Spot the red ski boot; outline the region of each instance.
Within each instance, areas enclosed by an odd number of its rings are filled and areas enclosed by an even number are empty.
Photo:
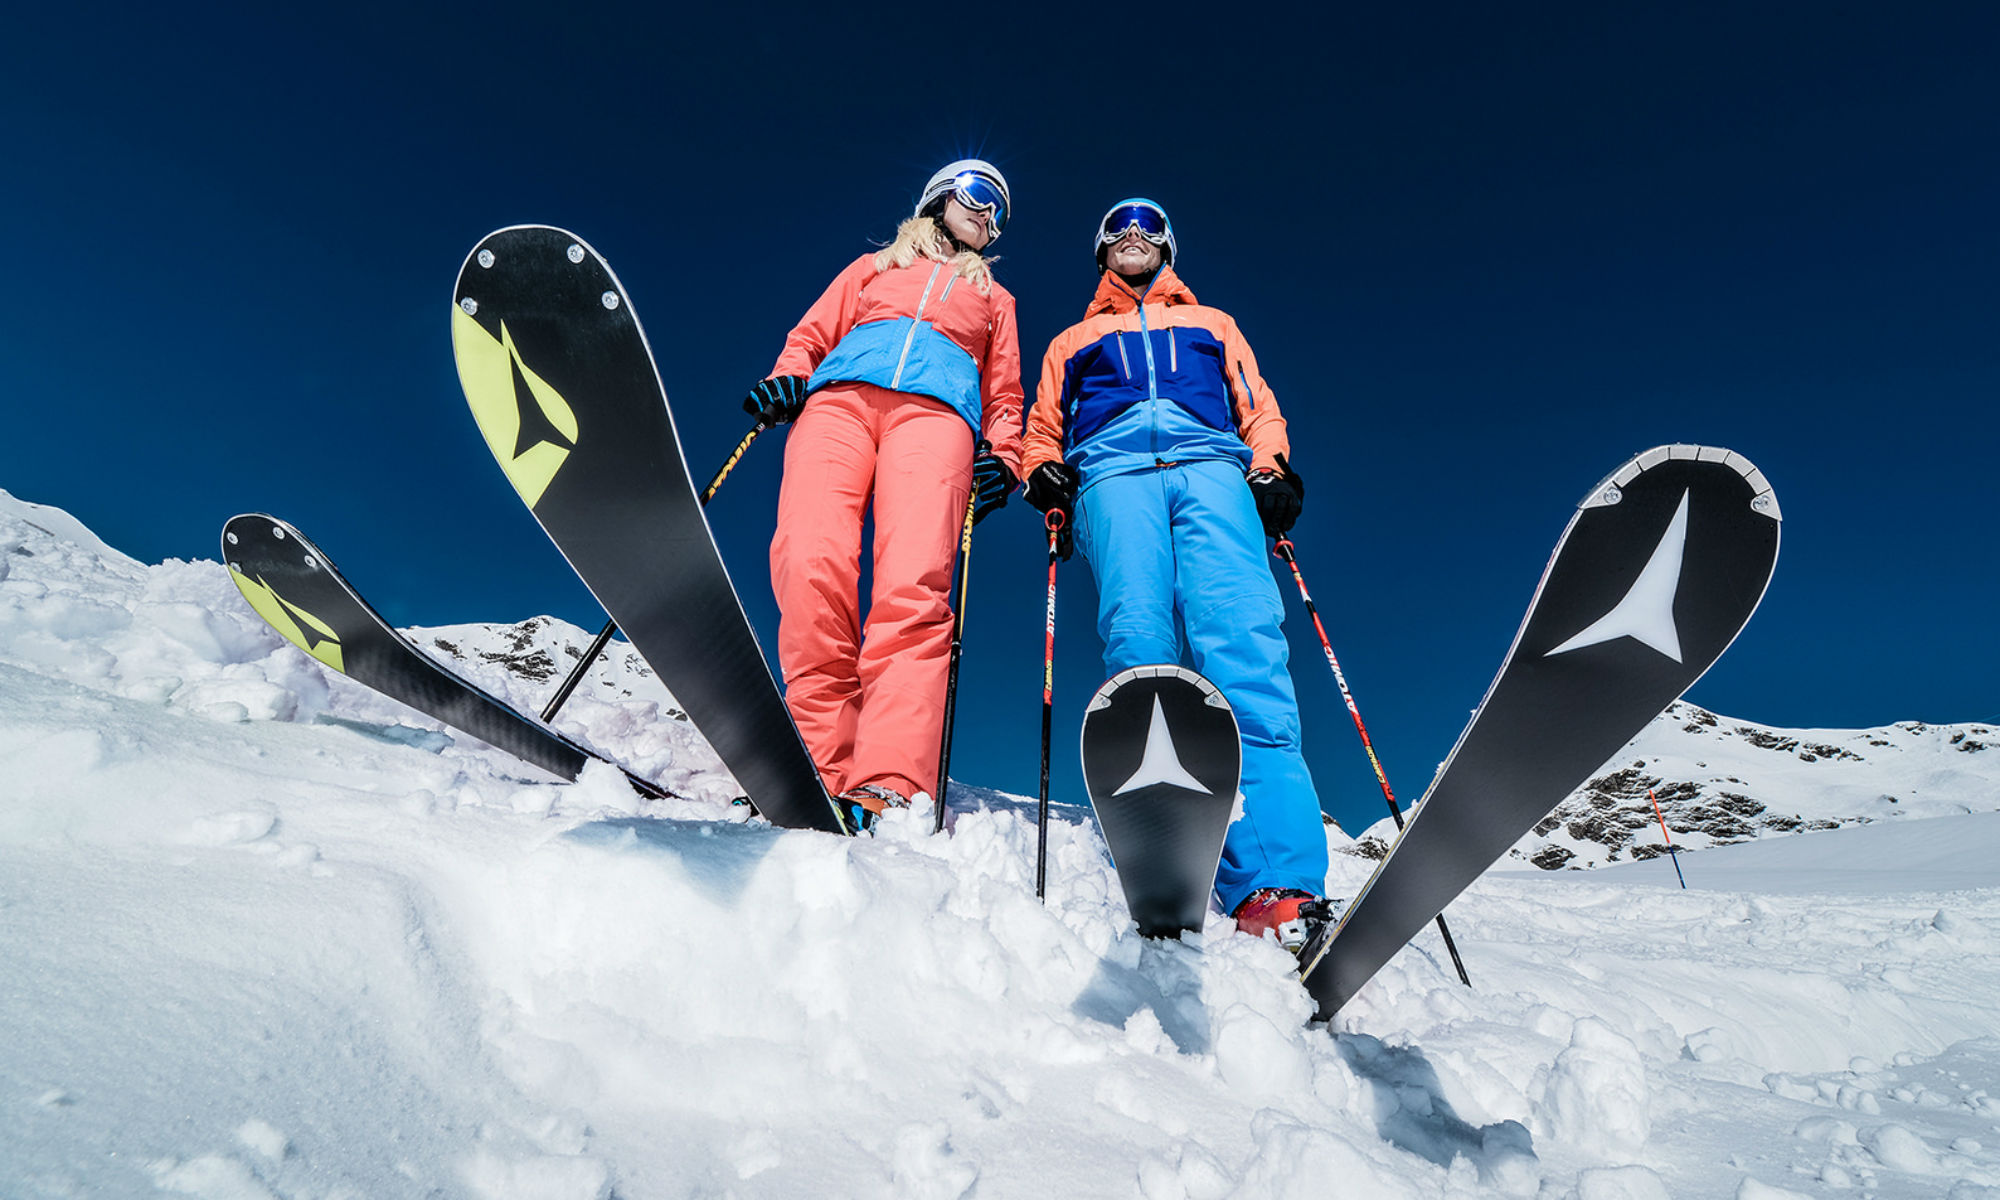
[[[1264,888],[1254,892],[1241,903],[1232,914],[1240,931],[1258,937],[1272,936],[1288,951],[1297,955],[1318,929],[1327,923],[1337,909],[1334,904],[1308,891],[1294,888]]]

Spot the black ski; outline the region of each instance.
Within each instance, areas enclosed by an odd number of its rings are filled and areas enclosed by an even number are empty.
[[[575,780],[586,763],[601,757],[437,664],[394,629],[361,597],[325,554],[294,527],[268,514],[242,514],[227,521],[222,534],[222,557],[250,607],[280,634],[321,663],[436,720],[562,778]],[[640,793],[657,798],[671,795],[663,787],[626,771],[626,776]]]
[[[1335,926],[1302,954],[1303,978],[1324,1019],[1332,1016],[1417,932],[1700,677],[1738,635],[1761,600],[1774,568],[1779,545],[1780,511],[1763,473],[1731,450],[1676,444],[1647,451],[1623,465],[1585,498],[1559,541],[1500,672],[1397,842]]]
[[[846,832],[792,723],[714,542],[685,461],[652,354],[626,294],[606,262],[576,235],[550,226],[504,228],[481,240],[462,266],[454,292],[453,341],[460,382],[489,448],[541,525],[633,646],[664,682],[761,814],[777,825]]]
[[[1198,673],[1180,666],[1162,665],[1129,668],[1104,683],[1087,706],[1080,735],[1083,772],[1088,793],[1134,919],[1144,937],[1171,937],[1202,927],[1239,784],[1242,746],[1233,712],[1219,691]]]

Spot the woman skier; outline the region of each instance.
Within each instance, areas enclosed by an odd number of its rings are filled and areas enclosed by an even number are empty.
[[[771,372],[745,397],[744,408],[770,425],[790,423],[771,555],[772,584],[780,613],[778,649],[788,708],[827,786],[856,830],[870,827],[882,811],[935,797],[952,620],[948,593],[970,489],[977,488],[976,520],[1004,504],[1019,476],[1022,391],[1014,296],[996,282],[985,254],[1010,217],[1010,193],[999,170],[974,158],[951,163],[933,175],[890,245],[857,259],[838,275],[791,332]],[[872,502],[874,522],[872,593],[864,626],[859,607],[859,556],[863,520]]]

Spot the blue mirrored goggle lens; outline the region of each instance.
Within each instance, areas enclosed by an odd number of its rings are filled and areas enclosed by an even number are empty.
[[[1106,217],[1100,232],[1101,244],[1111,244],[1123,237],[1129,228],[1136,226],[1143,237],[1154,244],[1163,244],[1167,236],[1166,217],[1159,210],[1147,205],[1127,205],[1115,210]]]
[[[996,236],[1003,230],[1007,219],[1007,209],[1005,197],[997,185],[982,175],[969,173],[958,176],[955,182],[955,197],[968,208],[988,211],[991,231]]]

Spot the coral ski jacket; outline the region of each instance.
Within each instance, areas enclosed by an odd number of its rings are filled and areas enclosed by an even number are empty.
[[[1022,391],[1015,298],[995,280],[987,293],[945,263],[919,257],[909,266],[876,271],[873,254],[867,254],[841,272],[790,333],[771,375],[808,375],[811,391],[836,382],[857,382],[934,398],[957,411],[1010,469],[1019,474]]]
[[[1036,399],[1027,416],[1022,477],[1049,461],[1064,459],[1077,468],[1082,490],[1103,478],[1178,462],[1230,458],[1247,470],[1277,467],[1276,455],[1289,453],[1286,423],[1235,321],[1221,310],[1201,305],[1169,267],[1163,267],[1143,294],[1135,292],[1114,273],[1105,271],[1083,321],[1054,338],[1044,358]]]

